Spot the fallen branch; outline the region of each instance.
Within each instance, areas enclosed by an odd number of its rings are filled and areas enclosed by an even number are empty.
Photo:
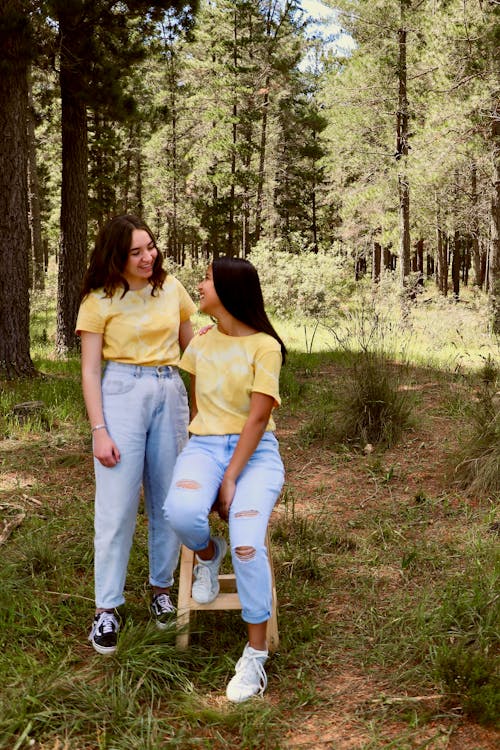
[[[3,529],[0,535],[0,545],[2,545],[7,539],[15,528],[21,524],[24,519],[26,515],[25,513],[20,513],[8,521],[6,520],[3,521]]]
[[[42,594],[46,594],[58,596],[65,598],[79,598],[88,601],[94,602],[93,598],[78,594],[74,593],[70,593],[62,592],[47,590],[42,590],[30,589],[35,593]]]
[[[392,705],[392,704],[412,702],[429,701],[439,700],[444,698],[447,696],[440,694],[435,695],[419,696],[407,696],[389,697],[385,697],[377,699],[373,699],[372,702],[377,703],[381,702],[387,705]]]

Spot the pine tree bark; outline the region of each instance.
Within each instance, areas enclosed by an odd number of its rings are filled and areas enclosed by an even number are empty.
[[[396,158],[402,160],[403,168],[398,175],[399,212],[400,222],[400,246],[399,250],[400,262],[400,277],[402,289],[406,286],[411,266],[410,219],[410,192],[408,178],[405,172],[404,168],[408,154],[408,136],[409,114],[407,94],[407,66],[406,55],[407,33],[406,28],[400,28],[398,32],[399,48],[398,71],[399,95],[398,102],[396,148]]]
[[[440,292],[446,297],[448,293],[448,251],[446,234],[441,225],[441,209],[438,198],[436,196],[436,224],[437,246],[437,262],[436,283]]]
[[[373,245],[372,268],[372,281],[377,284],[380,281],[381,265],[382,248],[380,242],[374,241]]]
[[[259,162],[256,199],[254,241],[259,242],[262,229],[262,216],[266,158],[269,97],[270,78],[268,74],[265,80],[263,97],[259,152]]]
[[[462,241],[459,233],[456,229],[454,233],[453,244],[452,265],[451,270],[453,289],[453,294],[456,301],[458,301],[460,292],[460,280],[461,258],[461,251]]]
[[[29,266],[31,246],[28,212],[28,146],[27,123],[28,105],[29,24],[26,4],[20,0],[0,0],[0,46],[2,61],[2,71],[0,79],[0,256],[2,260],[0,267],[0,378],[35,377],[36,372],[30,356],[29,319]]]
[[[415,263],[416,267],[415,269],[418,274],[418,284],[423,287],[424,281],[424,239],[420,238],[417,242],[415,246]]]
[[[88,139],[86,106],[83,97],[85,86],[84,61],[79,54],[81,34],[74,12],[59,12],[60,56],[62,167],[59,266],[58,273],[57,329],[56,346],[57,354],[64,355],[78,347],[78,340],[74,330],[78,310],[81,284],[86,265],[87,248],[88,192]]]
[[[479,234],[478,200],[477,189],[477,166],[474,162],[471,166],[471,201],[473,209],[472,226],[472,260],[474,268],[474,282],[477,287],[482,288],[484,281],[484,272],[483,274],[484,265],[481,258],[481,250]]]
[[[500,102],[496,102],[493,111],[492,134],[493,156],[492,193],[491,208],[491,237],[489,271],[489,301],[491,330],[496,335],[500,334],[500,116]]]
[[[28,90],[29,102],[27,123],[28,127],[28,182],[29,216],[31,239],[33,268],[32,272],[31,285],[35,290],[43,290],[45,286],[45,274],[44,251],[41,225],[39,184],[37,170],[37,163],[34,116],[31,86],[31,76],[28,70]]]

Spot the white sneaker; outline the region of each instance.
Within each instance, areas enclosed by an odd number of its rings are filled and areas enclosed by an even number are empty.
[[[227,685],[226,694],[228,699],[233,702],[239,703],[247,700],[253,696],[258,694],[262,695],[267,686],[267,676],[263,666],[268,656],[268,651],[262,651],[251,648],[247,642],[242,655],[236,664],[235,669],[235,674]]]
[[[192,587],[192,597],[197,603],[204,604],[211,602],[217,597],[220,588],[218,578],[219,570],[223,559],[227,551],[227,544],[224,538],[220,537],[212,537],[216,552],[215,556],[212,560],[204,561],[200,560],[193,570],[194,579]]]

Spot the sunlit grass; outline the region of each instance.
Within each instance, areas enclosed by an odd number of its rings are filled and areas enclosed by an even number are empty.
[[[398,279],[391,274],[385,274],[378,286],[373,287],[367,279],[359,283],[356,292],[343,304],[316,318],[294,315],[287,318],[270,315],[274,326],[290,350],[309,353],[334,351],[338,349],[340,341],[352,351],[357,351],[358,344],[356,332],[353,328],[353,318],[359,314],[353,311],[365,310],[366,315],[377,316],[383,321],[385,353],[398,361],[404,359],[416,365],[433,367],[451,372],[467,372],[480,368],[489,356],[500,361],[500,340],[491,334],[489,326],[486,294],[476,288],[462,287],[458,303],[451,294],[445,298],[439,294],[432,280],[428,280],[424,289],[410,306],[408,317],[402,320]],[[56,271],[52,267],[47,277],[45,291],[32,294],[31,333],[32,356],[42,371],[50,372],[53,367],[55,336],[55,304],[57,289]],[[201,271],[184,273],[194,300],[197,301],[196,284]],[[202,313],[196,313],[192,319],[195,330],[215,322]]]
[[[408,318],[402,321],[396,286],[392,284],[373,295],[370,290],[360,288],[358,310],[364,309],[367,316],[376,316],[380,317],[385,353],[398,361],[405,360],[416,365],[458,373],[467,372],[480,368],[489,356],[500,361],[500,340],[490,333],[486,305],[486,295],[482,292],[464,289],[459,303],[455,302],[452,297],[444,298],[430,284],[410,308]],[[339,346],[339,341],[353,352],[359,349],[359,343],[353,320],[359,313],[339,311],[335,316],[318,319],[272,319],[275,326],[289,348],[299,351],[335,351]]]

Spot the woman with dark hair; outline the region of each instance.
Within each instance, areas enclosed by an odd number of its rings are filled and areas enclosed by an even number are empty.
[[[287,350],[267,317],[257,271],[247,260],[223,257],[214,260],[199,286],[200,310],[216,319],[217,325],[193,338],[181,359],[180,366],[191,374],[191,438],[177,460],[171,485],[164,506],[166,517],[185,545],[197,553],[191,596],[199,603],[213,602],[219,591],[218,572],[228,546],[224,538],[210,535],[209,515],[214,506],[224,520],[228,520],[231,552],[243,617],[248,629],[248,642],[225,692],[230,701],[240,702],[264,691],[267,685],[264,664],[267,658],[266,625],[271,615],[272,598],[270,569],[265,541],[268,521],[284,482],[284,470],[274,432],[273,409],[280,404],[279,373]]]
[[[124,601],[124,588],[142,484],[148,521],[150,582],[152,589],[151,612],[159,628],[165,628],[175,611],[169,596],[180,547],[178,537],[163,516],[162,508],[177,456],[187,441],[188,407],[186,392],[177,368],[181,350],[185,349],[193,334],[190,318],[197,308],[180,282],[163,269],[163,257],[148,226],[135,216],[123,215],[111,219],[99,232],[84,280],[76,328],[81,337],[83,393],[92,432],[96,488],[94,552],[96,611],[89,639],[98,653],[109,654],[116,650],[119,624],[115,611]],[[107,364],[101,378],[102,360]]]

